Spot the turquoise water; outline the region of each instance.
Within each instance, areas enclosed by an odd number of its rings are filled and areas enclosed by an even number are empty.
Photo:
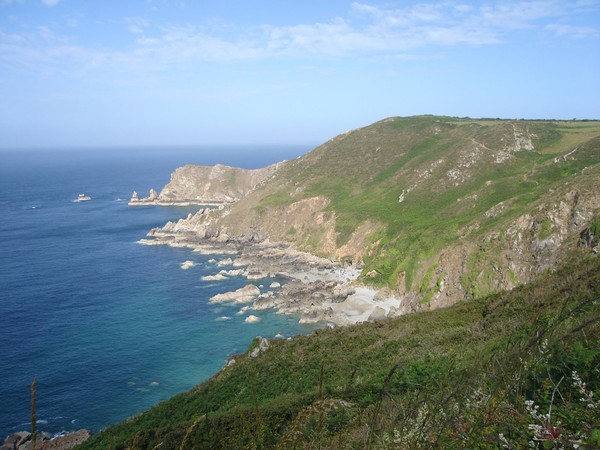
[[[151,228],[187,215],[192,208],[128,207],[126,202],[134,189],[144,194],[151,186],[160,191],[175,168],[187,163],[204,164],[222,163],[253,168],[306,153],[307,147],[280,148],[160,149],[96,149],[92,150],[0,151],[0,319],[0,399],[0,437],[30,427],[30,383],[36,377],[38,428],[53,434],[86,427],[94,432],[142,411],[206,379],[222,368],[228,356],[245,351],[254,337],[308,333],[311,329],[297,323],[298,318],[260,311],[261,323],[247,325],[237,306],[207,304],[210,296],[246,285],[248,280],[238,278],[217,282],[201,282],[201,277],[219,271],[208,257],[182,249],[145,246],[137,243]],[[92,197],[91,202],[73,202],[80,192]],[[197,264],[188,270],[181,270],[180,263],[190,259]]]

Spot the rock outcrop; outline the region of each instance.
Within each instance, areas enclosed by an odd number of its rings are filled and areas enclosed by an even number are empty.
[[[256,286],[252,284],[249,284],[235,291],[215,295],[209,299],[211,303],[216,303],[231,302],[240,304],[241,303],[247,303],[251,302],[260,295],[260,289]]]
[[[40,433],[36,434],[35,447],[31,433],[24,431],[14,433],[6,437],[3,444],[0,446],[0,450],[65,450],[70,449],[79,445],[86,441],[92,434],[87,430],[84,429],[72,432],[56,437],[52,437],[46,433]]]
[[[277,163],[261,169],[243,169],[219,164],[214,166],[187,165],[176,169],[171,176],[170,182],[157,194],[154,189],[150,189],[149,196],[141,199],[135,191],[128,205],[132,206],[157,205],[169,206],[174,205],[221,205],[236,202],[253,190],[276,172],[282,163]]]

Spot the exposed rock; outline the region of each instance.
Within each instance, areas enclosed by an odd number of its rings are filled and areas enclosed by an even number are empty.
[[[378,290],[375,295],[373,299],[373,301],[377,302],[381,301],[385,301],[392,297],[394,297],[394,294],[390,288],[383,288],[379,290]]]
[[[44,450],[64,450],[69,449],[81,444],[91,437],[89,430],[82,429],[50,440],[46,442],[43,447]]]
[[[263,279],[269,277],[267,276],[269,275],[259,271],[249,271],[246,276],[247,279],[250,280],[258,280]]]
[[[249,315],[245,320],[246,323],[257,323],[261,321],[261,318],[254,315]]]
[[[344,285],[338,285],[334,287],[333,292],[333,300],[337,302],[341,302],[345,300],[348,296],[353,294],[356,290],[351,286],[346,284]]]
[[[64,435],[52,438],[50,434],[42,432],[36,434],[35,450],[66,450],[81,444],[87,440],[91,435],[89,431],[83,429],[74,432],[68,433]],[[33,441],[31,433],[24,431],[20,431],[6,437],[3,444],[0,449],[5,450],[33,450]]]
[[[589,248],[594,253],[598,253],[599,249],[599,243],[591,228],[585,228],[580,234],[580,246]]]
[[[270,346],[269,342],[267,339],[260,336],[257,336],[257,344],[249,353],[249,357],[254,358],[255,358],[266,351]],[[248,316],[251,317],[256,317],[254,316]]]
[[[369,316],[368,320],[369,322],[373,322],[385,319],[387,314],[387,311],[383,308],[379,306],[377,306]]]
[[[249,284],[235,291],[219,294],[216,295],[210,298],[210,303],[230,302],[239,303],[246,303],[251,302],[260,295],[260,289],[253,284]]]
[[[181,269],[186,270],[190,269],[190,268],[195,266],[195,264],[194,262],[190,260],[187,260],[180,264]]]
[[[238,315],[242,315],[244,314],[252,308],[249,306],[243,306],[237,313]]]
[[[309,324],[311,323],[326,322],[333,317],[333,310],[330,306],[324,309],[312,307],[302,313],[299,323]]]
[[[204,281],[220,281],[228,279],[226,276],[220,273],[219,274],[213,275],[202,276],[201,279]]]
[[[246,270],[242,269],[232,269],[230,270],[220,270],[219,274],[230,277],[246,275]]]
[[[172,174],[170,182],[162,189],[158,198],[161,202],[182,201],[195,202],[201,204],[218,204],[235,202],[253,190],[261,183],[274,174],[280,166],[281,162],[261,169],[249,170],[222,165],[208,166],[187,165],[178,169]]]

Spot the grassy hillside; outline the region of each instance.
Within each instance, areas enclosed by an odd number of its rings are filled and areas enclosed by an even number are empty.
[[[233,207],[219,224],[235,234],[245,234],[249,229],[260,232],[274,240],[287,240],[300,248],[315,253],[364,263],[363,282],[379,286],[389,286],[401,293],[411,291],[420,294],[424,301],[431,299],[441,283],[461,285],[445,296],[457,299],[482,295],[525,282],[538,272],[529,268],[555,267],[559,247],[572,235],[579,232],[582,225],[572,226],[567,216],[583,214],[582,220],[589,223],[600,210],[600,121],[532,121],[480,120],[433,116],[404,117],[392,118],[338,136],[299,159],[286,163],[268,182]],[[524,236],[519,248],[511,248],[509,230],[526,215],[534,216],[527,230],[518,230]],[[535,254],[528,260],[519,261],[515,251],[523,253],[549,239],[558,247],[547,254]],[[293,207],[314,198],[325,199],[314,204],[326,205],[323,209],[297,208],[303,214],[293,214]],[[462,261],[442,260],[449,253],[465,253]],[[486,253],[480,247],[496,237],[503,241],[493,243]],[[499,268],[493,273],[485,270],[492,265]]]
[[[317,332],[313,336],[271,341],[270,348],[254,358],[243,355],[208,381],[92,438],[82,448],[395,448],[418,447],[467,448],[527,448],[529,441],[546,448],[586,443],[600,446],[600,258],[576,251],[563,270],[538,277],[533,283],[504,293],[434,311],[418,313],[393,320]]]

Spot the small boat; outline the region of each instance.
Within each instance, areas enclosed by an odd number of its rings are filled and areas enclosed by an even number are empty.
[[[92,198],[84,194],[79,194],[77,200],[75,201],[79,202],[84,201],[88,201]]]

